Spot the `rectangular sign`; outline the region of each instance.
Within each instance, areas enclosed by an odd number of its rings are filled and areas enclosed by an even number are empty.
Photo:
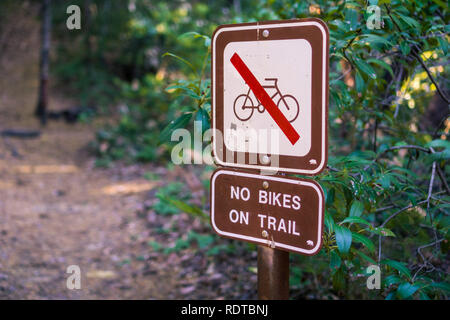
[[[314,181],[295,178],[287,178],[279,176],[264,176],[248,172],[242,172],[229,169],[217,169],[211,177],[211,224],[216,233],[224,237],[241,240],[282,250],[308,255],[313,255],[319,252],[322,244],[322,238],[324,207],[324,198],[323,191],[319,184]]]
[[[212,119],[213,135],[213,155],[216,163],[223,166],[316,175],[326,167],[327,155],[328,79],[328,61],[329,35],[327,25],[318,18],[284,21],[272,21],[218,26],[212,37]]]

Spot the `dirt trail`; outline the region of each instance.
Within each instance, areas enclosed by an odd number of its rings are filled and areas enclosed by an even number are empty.
[[[146,192],[157,186],[157,182],[150,182],[141,178],[146,169],[142,167],[119,168],[107,170],[94,169],[93,160],[84,149],[93,138],[95,125],[50,122],[38,139],[28,140],[0,137],[0,298],[40,299],[77,298],[95,299],[102,298],[170,298],[173,285],[170,265],[158,265],[159,258],[148,259],[148,248],[145,244],[149,231],[136,217],[136,210],[140,207]],[[38,78],[39,26],[35,20],[26,18],[27,14],[32,14],[36,8],[25,7],[22,12],[9,18],[21,22],[13,25],[13,30],[2,30],[18,36],[8,39],[6,48],[0,56],[0,130],[14,128],[39,129],[39,123],[33,116],[37,95]],[[67,290],[66,285],[66,268],[72,264],[80,266],[82,275],[82,290]],[[50,101],[53,109],[73,106],[73,102],[57,95],[53,91]],[[147,254],[143,262],[126,263],[132,259]]]
[[[36,16],[37,8],[25,3],[16,14],[11,13],[4,25],[12,29],[2,29],[0,44],[4,49],[0,55],[0,129],[34,129],[42,131],[40,138],[25,140],[0,136],[0,299],[227,299],[255,298],[256,278],[255,274],[256,254],[248,251],[244,245],[235,247],[232,252],[212,256],[194,246],[164,255],[149,244],[156,241],[167,246],[174,246],[180,238],[185,240],[190,229],[210,236],[211,229],[185,213],[170,216],[158,215],[151,207],[157,188],[174,180],[182,181],[194,195],[190,177],[200,174],[177,167],[172,171],[150,165],[122,166],[116,163],[112,169],[99,169],[94,166],[95,159],[87,151],[87,146],[93,139],[97,124],[69,123],[51,121],[42,129],[33,114],[37,98],[38,82],[39,26],[37,20],[30,18]],[[52,87],[50,98],[50,110],[71,108],[76,104]],[[71,265],[78,265],[81,270],[81,290],[68,290],[66,268]],[[162,180],[149,181],[142,178],[146,172],[150,172]],[[217,244],[226,248],[230,242],[220,239]]]
[[[136,212],[143,200],[144,192],[157,186],[157,182],[149,182],[139,178],[141,168],[128,168],[125,173],[114,170],[103,170],[93,169],[92,160],[85,161],[78,153],[93,136],[87,126],[77,125],[72,127],[60,126],[47,129],[40,139],[27,141],[11,141],[21,158],[3,154],[0,164],[0,298],[43,298],[47,299],[64,298],[168,298],[172,287],[169,267],[159,268],[157,259],[150,265],[154,272],[153,277],[143,276],[141,263],[125,263],[149,252],[143,241],[148,238],[148,229],[136,219]],[[66,288],[66,267],[73,264],[80,266],[82,273],[82,290],[71,291]]]

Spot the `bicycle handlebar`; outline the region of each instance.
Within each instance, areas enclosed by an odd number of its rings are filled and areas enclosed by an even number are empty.
[[[278,78],[266,78],[263,80],[268,81],[273,81],[277,82],[278,80]]]

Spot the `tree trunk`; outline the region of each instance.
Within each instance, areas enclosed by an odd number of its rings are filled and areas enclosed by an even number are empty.
[[[35,113],[40,119],[42,124],[46,123],[47,110],[49,90],[48,89],[49,67],[50,36],[51,32],[51,0],[43,0],[42,4],[41,13],[42,18],[41,33],[41,42],[40,65],[40,77],[39,94],[38,101]]]

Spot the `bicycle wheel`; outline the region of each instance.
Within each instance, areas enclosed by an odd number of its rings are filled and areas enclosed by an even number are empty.
[[[279,100],[277,104],[277,106],[289,122],[292,122],[296,120],[299,114],[300,109],[299,108],[299,104],[297,100],[291,95],[283,95]]]
[[[242,121],[246,121],[252,117],[254,111],[254,107],[253,102],[249,96],[245,94],[241,94],[236,98],[234,102],[233,109],[235,115],[238,119]],[[247,105],[244,104],[247,103]]]

